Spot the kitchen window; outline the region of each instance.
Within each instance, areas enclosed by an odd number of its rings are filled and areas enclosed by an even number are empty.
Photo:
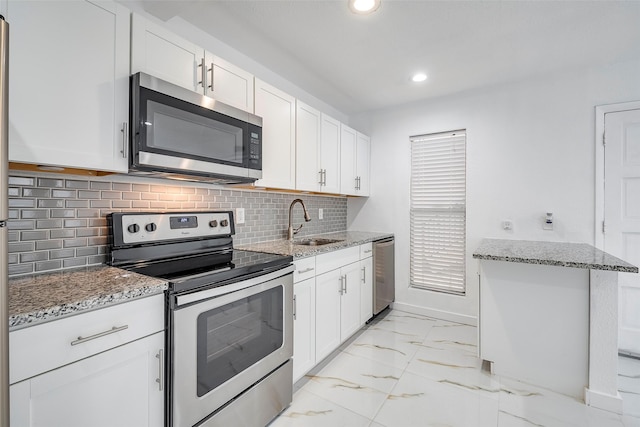
[[[410,287],[461,295],[465,294],[466,200],[466,132],[462,130],[450,132],[410,137],[411,149],[411,195],[410,218]]]

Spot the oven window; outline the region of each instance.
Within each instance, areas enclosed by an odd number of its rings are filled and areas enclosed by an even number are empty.
[[[283,286],[278,286],[262,292],[203,313],[198,316],[197,327],[197,396],[201,397],[281,347],[283,343]]]
[[[146,142],[148,147],[172,151],[176,151],[179,146],[179,153],[200,158],[218,160],[241,165],[243,161],[243,129],[226,123],[153,101],[147,100]]]

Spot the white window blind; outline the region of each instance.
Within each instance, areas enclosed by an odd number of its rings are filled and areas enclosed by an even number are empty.
[[[466,137],[465,130],[445,133],[410,137],[411,145],[411,196],[410,219],[410,283],[413,287],[457,294],[465,294],[466,167]]]

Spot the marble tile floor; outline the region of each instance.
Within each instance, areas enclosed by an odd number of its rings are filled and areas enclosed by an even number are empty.
[[[476,357],[477,341],[476,328],[468,326],[393,310],[373,321],[296,384],[292,404],[268,427],[420,427],[425,426],[496,427],[568,426],[593,427],[640,427],[640,360],[621,358],[619,383],[624,402],[624,415],[618,415],[586,406],[581,401],[534,386],[492,375],[482,368],[480,360]]]

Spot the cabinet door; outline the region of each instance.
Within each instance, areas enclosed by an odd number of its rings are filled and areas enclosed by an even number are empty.
[[[206,83],[203,79],[204,49],[176,35],[162,27],[138,15],[132,14],[131,46],[131,73],[143,72],[177,85],[203,94]]]
[[[321,178],[318,157],[320,147],[321,113],[317,110],[297,100],[296,105],[296,189],[304,191],[319,191]]]
[[[360,324],[363,325],[373,316],[373,260],[371,256],[360,261],[361,277],[360,276],[361,284]]]
[[[114,2],[64,1],[12,1],[8,5],[8,20],[11,26],[10,48],[11,56],[10,66],[9,135],[9,161],[35,164],[121,172],[127,172],[126,132],[122,128],[128,121],[129,35],[130,22],[128,9]]]
[[[255,114],[263,118],[262,164],[263,170],[263,178],[255,182],[257,187],[270,187],[282,189],[295,189],[295,98],[255,78]]]
[[[340,341],[343,342],[359,329],[361,325],[360,321],[361,289],[361,276],[360,263],[356,262],[341,268],[341,273],[343,277],[343,291],[341,296],[340,309],[340,320],[341,324]]]
[[[293,381],[295,382],[310,370],[315,364],[315,309],[316,303],[315,294],[316,290],[314,277],[306,280],[299,282],[294,285],[294,340],[293,363]]]
[[[357,194],[361,196],[369,196],[370,192],[370,138],[363,134],[357,132],[356,161],[356,174],[358,181]]]
[[[164,385],[157,381],[161,379],[160,372],[164,369],[161,351],[164,345],[164,333],[157,333],[150,336],[48,372],[10,386],[10,409],[11,425],[25,427],[35,426],[96,427],[140,427],[144,426],[153,427],[164,425]]]
[[[316,313],[318,317],[316,323],[316,362],[320,362],[341,344],[340,337],[341,328],[340,309],[341,297],[340,293],[341,285],[341,271],[338,269],[316,276]]]
[[[356,195],[356,171],[355,167],[356,159],[356,146],[357,132],[353,129],[343,124],[341,127],[341,133],[340,150],[341,154],[340,167],[340,193],[348,195]]]
[[[205,89],[205,94],[222,102],[252,113],[254,112],[254,76],[248,72],[208,52],[205,52],[206,64],[208,74],[206,79],[207,85]]]
[[[340,193],[340,122],[332,117],[322,114],[321,121],[320,167],[323,171],[323,184],[320,188],[320,192],[333,193]]]

